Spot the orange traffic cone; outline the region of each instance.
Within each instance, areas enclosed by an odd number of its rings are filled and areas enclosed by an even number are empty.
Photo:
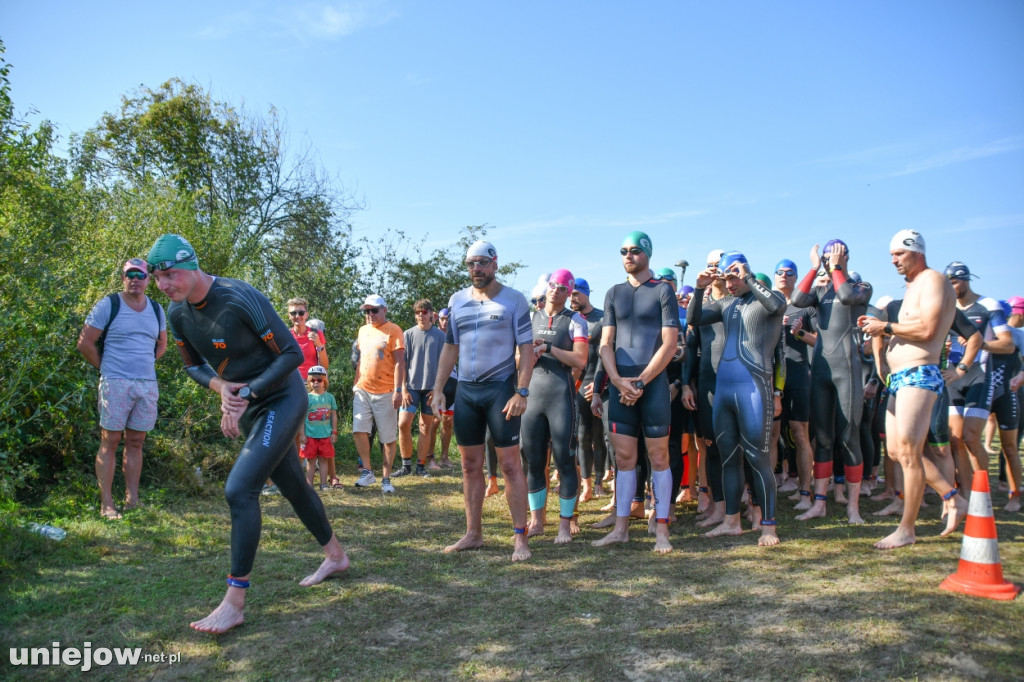
[[[942,582],[940,589],[1000,600],[1013,600],[1022,588],[1004,580],[998,546],[997,535],[990,494],[988,473],[979,469],[974,474],[967,518],[965,523],[964,536],[958,570]]]

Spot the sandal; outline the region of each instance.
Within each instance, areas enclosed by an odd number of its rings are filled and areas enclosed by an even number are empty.
[[[330,478],[329,483],[330,487],[334,489],[342,489],[343,487],[340,479],[336,476]]]

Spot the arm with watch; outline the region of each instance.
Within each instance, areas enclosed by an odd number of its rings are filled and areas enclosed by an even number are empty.
[[[951,332],[963,338],[964,353],[960,361],[942,372],[944,379],[948,383],[964,376],[969,372],[980,352],[984,341],[983,336],[959,307],[955,312]]]
[[[525,411],[529,394],[529,384],[532,377],[534,362],[533,342],[517,345],[517,380],[515,393],[510,397],[502,411],[506,416],[506,420],[523,415]]]

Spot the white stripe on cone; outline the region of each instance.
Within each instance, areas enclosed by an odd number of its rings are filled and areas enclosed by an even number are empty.
[[[985,518],[989,517],[993,517],[993,511],[990,494],[986,493],[972,492],[970,496],[968,514],[970,516],[981,517]]]
[[[1000,559],[997,540],[971,537],[964,535],[960,559],[964,561],[980,564],[1000,564]]]

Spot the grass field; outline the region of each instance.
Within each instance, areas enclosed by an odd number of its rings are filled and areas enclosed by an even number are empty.
[[[959,679],[1020,680],[1024,650],[1024,600],[999,602],[942,592],[937,585],[956,568],[963,534],[941,539],[936,497],[923,513],[916,546],[882,553],[870,546],[894,527],[894,520],[869,516],[883,504],[863,501],[867,526],[849,527],[840,506],[830,503],[830,517],[800,524],[783,501],[779,518],[780,547],[758,549],[755,534],[708,541],[693,526],[694,508],[685,506],[671,533],[675,551],[664,557],[652,555],[653,538],[636,522],[631,544],[598,551],[589,544],[605,532],[590,529],[607,497],[582,506],[583,531],[570,545],[555,547],[553,527],[533,543],[530,562],[511,564],[511,523],[503,496],[487,499],[484,517],[486,548],[451,556],[440,551],[464,531],[460,473],[397,479],[395,496],[353,488],[354,466],[339,465],[347,488],[323,493],[328,513],[353,562],[346,574],[309,589],[297,583],[319,563],[322,553],[281,497],[263,497],[264,529],[243,626],[218,637],[196,633],[186,626],[219,603],[228,569],[228,512],[217,484],[198,497],[144,490],[145,507],[119,522],[100,522],[95,512],[95,494],[85,488],[56,492],[33,508],[7,511],[0,526],[0,644],[3,654],[2,677],[118,679],[543,679],[650,680],[673,679]],[[7,653],[10,648],[54,646],[137,647],[151,659],[126,668],[113,664],[84,673],[72,666],[14,667]],[[1024,580],[1024,515],[1001,512],[1006,493],[993,493],[1004,572],[1010,580]],[[69,530],[67,540],[57,543],[19,529],[28,520],[51,521]]]

